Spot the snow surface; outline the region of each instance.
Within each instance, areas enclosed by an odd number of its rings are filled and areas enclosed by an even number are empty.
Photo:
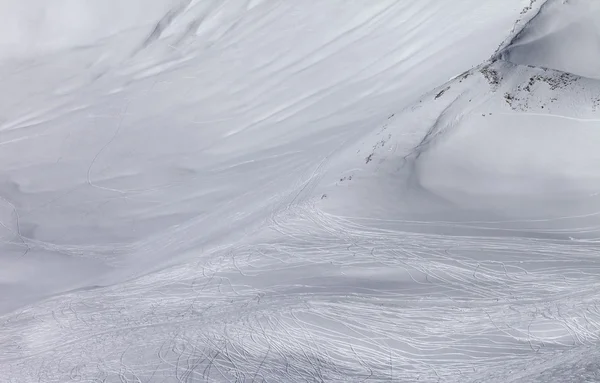
[[[13,0],[2,4],[0,140],[0,382],[312,382],[316,381],[481,382],[578,382],[599,380],[596,349],[600,333],[598,242],[600,223],[600,157],[595,144],[600,138],[600,82],[592,45],[596,6],[594,1],[455,0],[299,1],[249,0],[56,1],[23,3]],[[571,61],[556,53],[573,39]]]
[[[600,2],[588,0],[571,0],[557,1],[547,1],[543,10],[516,38],[512,45],[506,52],[506,58],[510,61],[521,64],[526,64],[544,67],[568,72],[582,76],[600,79]]]

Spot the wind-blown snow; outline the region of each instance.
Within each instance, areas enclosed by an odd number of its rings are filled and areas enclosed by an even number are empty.
[[[62,3],[67,13],[52,9],[38,31],[30,29],[3,37],[8,57],[0,65],[3,90],[0,106],[0,320],[0,376],[11,382],[192,382],[411,381],[438,382],[548,381],[550,374],[577,382],[598,375],[588,351],[598,344],[597,272],[599,184],[595,144],[600,117],[600,82],[561,71],[569,68],[537,62],[551,56],[516,56],[518,45],[553,5],[527,0],[385,1],[166,1],[128,3],[113,24],[103,17],[112,9],[100,2]],[[11,14],[30,17],[46,9],[42,1],[30,13],[13,1]],[[79,23],[62,23],[73,16]]]
[[[518,64],[527,64],[565,71],[582,76],[600,79],[600,3],[596,1],[584,0],[549,0],[539,14],[517,37],[505,54],[508,60]]]
[[[156,24],[156,20],[181,3],[189,2],[189,0],[129,0],[125,2],[117,0],[54,0],[50,2],[42,0],[29,0],[25,2],[18,0],[3,0],[0,4],[0,58],[30,57],[73,48],[88,48],[118,34],[121,40],[135,36],[139,39],[148,34]]]

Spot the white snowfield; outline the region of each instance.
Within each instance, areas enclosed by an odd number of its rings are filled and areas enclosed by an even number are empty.
[[[94,0],[6,1],[0,7],[0,382],[587,382],[600,381],[600,297],[600,54],[600,8],[595,0],[376,0],[372,1],[316,0]]]

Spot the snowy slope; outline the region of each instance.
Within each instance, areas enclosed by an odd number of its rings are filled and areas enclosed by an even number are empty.
[[[600,3],[588,0],[570,0],[566,1],[547,1],[537,18],[519,33],[510,46],[503,54],[507,60],[520,64],[526,64],[564,71],[577,75],[600,79]]]
[[[76,48],[88,48],[117,34],[122,44],[124,39],[141,39],[147,36],[162,16],[191,0],[130,0],[125,2],[116,0],[53,0],[51,3],[43,0],[29,0],[25,2],[18,0],[3,0],[0,4],[0,59],[29,57]]]
[[[198,249],[219,245],[227,236],[247,234],[282,206],[286,208],[329,156],[345,142],[362,135],[394,109],[488,56],[495,42],[471,39],[483,32],[501,41],[518,11],[517,4],[497,16],[497,8],[470,1],[450,6],[439,2],[419,3],[384,1],[369,6],[342,7],[335,2],[317,6],[321,15],[316,17],[310,7],[272,1],[260,2],[222,2],[201,1],[191,3],[168,24],[158,19],[155,28],[148,28],[148,36],[133,42],[118,36],[102,44],[5,62],[4,93],[2,99],[3,221],[10,263],[24,271],[16,274],[10,288],[38,289],[46,294],[54,290],[107,283],[143,273],[178,258],[195,257]],[[44,272],[48,259],[62,268],[79,270],[58,280]],[[481,21],[469,29],[457,28],[476,15]],[[444,60],[444,70],[430,56]],[[29,260],[23,264],[20,256],[26,252]],[[160,39],[153,32],[160,26]]]
[[[600,376],[594,364],[599,333],[597,248],[600,226],[600,180],[598,146],[600,123],[600,82],[595,79],[537,66],[537,56],[530,61],[511,61],[514,39],[491,60],[424,95],[418,102],[391,116],[374,133],[347,151],[348,159],[341,161],[322,191],[327,197],[317,205],[328,225],[337,222],[336,231],[351,239],[353,257],[362,254],[378,261],[379,273],[361,271],[360,276],[385,275],[395,269],[407,271],[414,282],[394,290],[394,297],[402,301],[403,325],[420,335],[399,342],[411,348],[411,360],[431,368],[443,381],[512,382],[571,382],[596,381]],[[553,3],[548,3],[538,16],[524,27],[533,31]],[[427,317],[444,319],[432,322],[417,316],[428,310]],[[401,330],[394,339],[401,339]]]
[[[69,30],[39,41],[40,49],[13,50],[0,66],[3,86],[0,133],[0,311],[0,376],[9,382],[181,382],[420,381],[429,382],[582,381],[595,377],[593,347],[598,343],[597,270],[600,188],[596,145],[600,120],[600,82],[595,79],[593,53],[574,62],[558,60],[557,45],[574,38],[592,44],[594,2],[530,1],[380,1],[353,3],[342,1],[197,1],[154,1],[146,14],[131,4],[109,33],[99,26],[101,16],[83,24],[77,38],[66,42]],[[570,8],[568,28],[554,26],[562,6]],[[107,11],[96,1],[82,12],[63,1],[72,14]],[[589,50],[585,44],[573,47],[573,56]]]

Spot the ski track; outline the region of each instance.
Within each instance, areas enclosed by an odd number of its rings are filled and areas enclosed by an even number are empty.
[[[93,291],[68,294],[19,311],[2,323],[0,337],[3,341],[0,374],[48,382],[73,381],[83,377],[89,382],[202,381],[396,381],[453,382],[476,381],[479,375],[528,360],[540,363],[576,346],[593,345],[598,339],[600,320],[597,248],[586,243],[505,237],[457,237],[380,229],[370,222],[330,215],[308,203],[273,217],[273,226],[253,243],[215,252],[194,265],[181,266],[144,277],[129,284],[104,289],[101,302]],[[101,362],[93,356],[99,353],[106,355]],[[30,365],[40,366],[38,371],[31,371]]]
[[[539,113],[523,112],[518,113],[499,113],[500,115],[521,116],[533,116],[550,119],[557,118],[586,123],[589,122],[600,122],[600,119],[584,118],[580,118],[555,114],[545,114]]]
[[[98,259],[122,271],[113,283],[90,285],[35,302],[0,317],[0,381],[21,382],[343,382],[485,382],[492,373],[538,365],[600,341],[598,242],[524,237],[518,224],[527,224],[527,233],[572,235],[600,232],[600,226],[577,226],[577,218],[597,216],[600,212],[552,218],[561,228],[543,229],[546,219],[463,222],[391,220],[335,215],[320,209],[316,192],[333,159],[372,129],[372,125],[403,104],[395,100],[379,105],[384,96],[415,97],[437,80],[390,83],[445,50],[435,33],[412,46],[411,39],[433,25],[440,12],[456,18],[463,12],[447,5],[388,1],[351,20],[338,32],[324,34],[318,46],[283,47],[273,54],[265,47],[277,38],[268,32],[284,15],[293,14],[289,24],[304,22],[292,2],[230,2],[182,2],[179,9],[169,11],[134,52],[143,57],[167,49],[168,58],[158,63],[132,60],[119,69],[119,83],[109,84],[106,102],[86,116],[104,127],[87,156],[70,158],[71,163],[82,164],[76,180],[57,191],[31,188],[30,195],[45,193],[27,208],[0,195],[11,222],[0,222],[13,239],[3,239],[2,246],[17,246],[19,255],[41,250],[70,257]],[[39,211],[62,203],[87,217],[112,202],[139,203],[148,210],[161,209],[164,216],[181,212],[165,208],[174,202],[162,192],[182,187],[177,198],[194,206],[199,201],[210,205],[208,211],[194,211],[192,217],[131,240],[73,243],[30,238],[20,227],[25,218],[44,216]],[[173,153],[151,154],[148,168],[133,166],[122,173],[109,174],[110,159],[138,145],[139,125],[150,127],[142,132],[160,141],[152,116],[135,120],[150,104],[162,111],[162,102],[189,102],[189,109],[201,104],[201,113],[182,112],[193,126],[215,130],[191,138],[201,145],[176,168],[193,174],[184,179],[160,178],[150,185],[109,187],[131,174],[142,173]],[[58,123],[87,113],[98,94],[82,90],[77,109],[67,102],[36,112],[10,114],[0,127],[0,148],[58,133]],[[315,82],[324,64],[346,62],[353,47],[376,43],[408,19],[411,23],[392,49]],[[262,56],[242,69],[221,69],[221,57],[237,62],[236,48],[254,41]],[[447,112],[422,143],[423,148],[461,120]],[[123,216],[115,209],[90,227],[111,230]],[[404,230],[406,226],[428,229],[448,228],[482,235],[446,235]],[[62,140],[86,137],[90,132],[72,128]],[[530,113],[519,114],[593,122],[600,120]],[[193,59],[206,66],[179,77]],[[419,88],[407,95],[396,90],[408,85]],[[314,80],[307,90],[290,92],[309,80]],[[371,117],[355,121],[355,109]],[[448,33],[455,24],[450,24],[436,34]],[[65,215],[68,224],[77,229],[71,215]],[[173,124],[173,137],[184,123]],[[140,270],[126,270],[140,261]],[[258,165],[258,170],[248,171],[247,165]],[[283,135],[288,141],[272,144]]]

